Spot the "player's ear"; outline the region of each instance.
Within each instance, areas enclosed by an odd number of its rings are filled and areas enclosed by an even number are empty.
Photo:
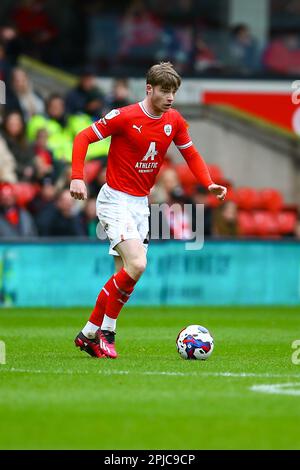
[[[148,95],[152,93],[153,89],[152,85],[150,84],[146,84],[146,94]]]

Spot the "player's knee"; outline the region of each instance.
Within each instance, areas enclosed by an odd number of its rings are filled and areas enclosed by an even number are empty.
[[[139,278],[142,275],[146,268],[146,263],[147,265],[146,259],[140,259],[138,258],[134,260],[130,263],[130,270],[134,275],[135,278]]]

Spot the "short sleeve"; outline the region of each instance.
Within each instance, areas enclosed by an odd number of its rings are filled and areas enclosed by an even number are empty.
[[[121,132],[124,120],[124,114],[118,109],[113,109],[102,118],[94,123],[91,127],[100,140],[112,135],[117,134]]]
[[[179,150],[182,150],[189,147],[193,145],[193,143],[188,131],[188,124],[181,115],[181,114],[177,113],[177,130],[175,135],[174,136],[173,140],[175,144]]]

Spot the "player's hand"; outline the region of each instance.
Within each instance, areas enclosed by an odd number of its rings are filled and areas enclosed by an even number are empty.
[[[87,189],[85,184],[83,180],[78,179],[74,179],[71,181],[70,188],[70,192],[71,196],[75,199],[83,200],[87,199]]]
[[[215,184],[211,184],[208,188],[208,190],[218,198],[218,199],[223,201],[225,199],[227,192],[227,188],[223,186]]]

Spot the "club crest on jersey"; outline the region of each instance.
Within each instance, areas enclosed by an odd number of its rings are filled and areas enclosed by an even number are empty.
[[[120,111],[118,109],[114,109],[112,110],[107,114],[105,115],[105,119],[109,120],[115,117],[120,114]]]
[[[164,131],[167,136],[169,137],[171,135],[172,129],[172,125],[170,124],[166,124],[164,127]]]

